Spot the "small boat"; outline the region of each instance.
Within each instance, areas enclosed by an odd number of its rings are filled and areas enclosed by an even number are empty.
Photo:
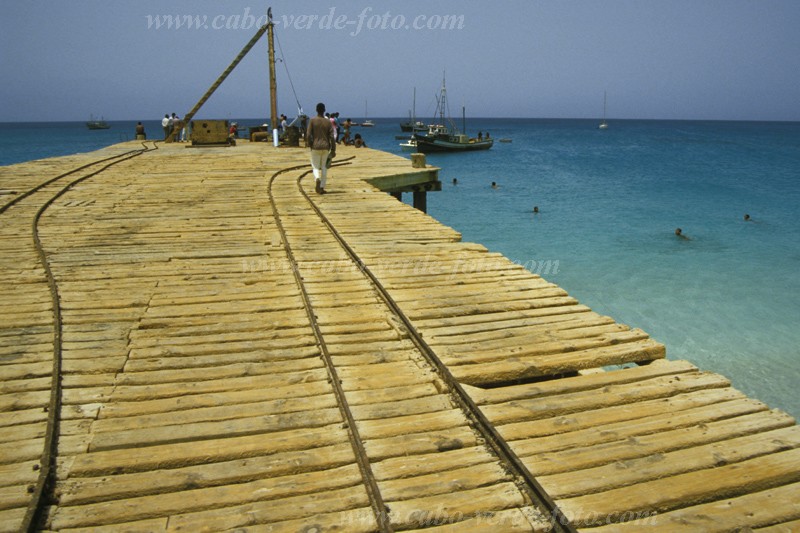
[[[414,87],[412,109],[409,113],[409,120],[406,122],[401,122],[400,125],[401,131],[406,132],[423,132],[427,130],[426,125],[422,122],[416,120],[415,102],[416,98],[416,90]]]
[[[367,119],[368,114],[367,113],[367,102],[365,99],[365,118],[364,122],[360,123],[361,128],[362,127],[374,127],[374,123],[371,120]]]
[[[451,127],[446,126],[445,112],[446,106],[446,89],[444,81],[437,105],[439,112],[440,123],[429,126],[427,134],[414,134],[411,139],[416,142],[417,151],[422,153],[439,152],[455,152],[485,150],[490,149],[495,141],[487,136],[485,137],[471,138],[467,135],[458,131],[450,119],[446,120],[451,123]],[[466,131],[465,109],[462,107],[463,130]]]
[[[499,142],[504,143],[511,143],[512,141],[512,139],[508,138],[501,138],[500,137]]]
[[[453,152],[487,150],[493,146],[493,139],[479,139],[471,138],[467,135],[456,132],[452,132],[447,128],[432,126],[426,135],[415,135],[411,142],[416,142],[416,147],[418,152],[426,153],[435,152]]]
[[[412,138],[405,142],[400,144],[401,150],[407,152],[417,152],[418,150],[417,145],[417,141]]]
[[[100,130],[109,129],[110,125],[101,117],[100,120],[96,120],[93,116],[90,116],[90,120],[86,122],[87,128],[91,130]]]
[[[401,131],[406,132],[422,132],[427,130],[426,126],[423,122],[419,121],[415,121],[409,120],[408,122],[404,122],[400,123]]]
[[[608,128],[608,125],[606,121],[606,105],[607,95],[605,90],[604,93],[604,103],[603,118],[601,122],[597,128],[603,130]]]

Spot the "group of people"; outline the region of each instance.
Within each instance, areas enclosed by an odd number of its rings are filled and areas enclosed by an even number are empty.
[[[161,122],[164,133],[164,139],[166,140],[171,134],[174,129],[179,128],[173,140],[176,142],[186,142],[186,130],[185,125],[175,112],[171,114],[165,114]]]
[[[306,139],[306,146],[311,149],[311,161],[315,182],[315,190],[317,194],[325,194],[325,188],[327,180],[327,169],[331,167],[332,160],[335,156],[337,144],[351,145],[357,148],[367,146],[360,134],[355,134],[351,141],[350,136],[350,130],[353,122],[348,118],[340,125],[339,120],[339,112],[327,113],[325,103],[318,103],[316,107],[317,115],[310,120],[305,131]]]
[[[334,131],[334,135],[336,140],[336,144],[340,144],[358,147],[366,147],[364,140],[360,134],[355,134],[351,139],[351,131],[353,124],[352,120],[349,118],[340,123],[340,112],[328,113],[324,113],[324,117],[331,121]]]

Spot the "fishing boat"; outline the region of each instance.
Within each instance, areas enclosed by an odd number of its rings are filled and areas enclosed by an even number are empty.
[[[437,108],[439,112],[439,123],[428,126],[427,134],[414,134],[411,139],[416,142],[417,151],[422,153],[439,152],[456,152],[486,150],[492,147],[494,140],[487,135],[485,138],[480,135],[475,139],[457,130],[451,119],[446,118],[446,105],[447,107],[445,79],[437,102]],[[462,107],[462,130],[466,131],[465,107]]]
[[[87,128],[91,130],[100,130],[109,129],[110,125],[101,117],[98,121],[92,116],[90,116],[90,120],[86,122]]]
[[[603,130],[608,128],[608,125],[606,121],[606,107],[607,95],[605,90],[604,93],[604,100],[603,117],[601,122],[597,128]]]
[[[401,131],[406,132],[423,132],[427,130],[427,128],[424,122],[418,121],[408,120],[410,121],[400,123]]]
[[[401,131],[406,132],[421,132],[426,131],[426,127],[424,123],[416,120],[415,104],[416,98],[416,88],[414,88],[413,95],[412,106],[412,110],[409,111],[409,120],[406,122],[401,122],[400,125]]]

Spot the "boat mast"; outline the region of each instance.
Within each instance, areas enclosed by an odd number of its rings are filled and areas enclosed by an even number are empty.
[[[443,72],[443,83],[441,92],[440,97],[440,124],[444,126],[446,124],[445,121],[446,92],[445,75]]]
[[[416,111],[415,107],[416,97],[416,87],[414,87],[413,90],[412,111],[412,133],[414,128],[416,127]]]
[[[603,122],[605,122],[606,117],[606,113],[607,95],[607,91],[604,91],[604,105],[603,118]]]

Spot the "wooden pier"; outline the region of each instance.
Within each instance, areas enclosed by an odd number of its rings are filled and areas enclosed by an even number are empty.
[[[184,145],[129,142],[93,152],[0,168],[0,530],[93,531],[461,531],[800,531],[800,431],[791,417],[735,390],[724,377],[666,357],[666,348],[642,332],[590,311],[557,286],[477,244],[461,242],[459,233],[386,193],[412,192],[423,207],[425,192],[439,189],[436,168],[413,168],[409,160],[370,149],[340,148],[325,195],[315,195],[306,151],[244,142],[234,147],[185,149]]]

